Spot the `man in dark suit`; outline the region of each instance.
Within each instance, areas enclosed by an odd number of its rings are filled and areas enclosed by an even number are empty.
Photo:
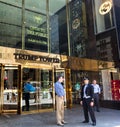
[[[94,112],[94,107],[93,109],[94,103],[94,89],[92,85],[90,84],[89,83],[89,79],[88,78],[84,78],[84,85],[82,86],[81,93],[81,102],[80,102],[83,107],[85,120],[84,119],[83,123],[89,123],[89,119],[88,112],[89,112],[92,122],[92,125],[95,126],[96,126],[96,120]]]

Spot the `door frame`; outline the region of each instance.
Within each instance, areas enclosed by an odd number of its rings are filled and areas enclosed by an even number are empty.
[[[9,64],[0,64],[0,71],[1,69],[0,74],[0,99],[1,97],[0,104],[0,114],[3,113],[12,113],[23,114],[27,114],[32,112],[34,113],[37,112],[41,112],[46,111],[48,110],[46,109],[41,109],[37,110],[33,112],[33,111],[27,112],[23,112],[22,109],[22,97],[23,99],[22,91],[23,93],[22,89],[23,81],[22,82],[23,72],[23,68],[26,67],[26,66],[21,65],[15,64],[17,65],[12,65],[12,64],[8,66],[7,65]],[[17,90],[18,94],[17,103],[17,110],[4,110],[3,107],[4,102],[3,101],[4,95],[3,97],[4,93],[3,95],[4,87],[4,77],[5,67],[16,67],[17,69]],[[50,110],[52,111],[55,110],[55,92],[54,88],[55,78],[56,74],[55,76],[55,72],[64,72],[64,76],[66,77],[65,69],[64,68],[56,69],[53,67],[55,66],[51,67],[48,68],[49,69],[53,71],[52,72],[53,78],[52,77],[53,83],[53,106],[52,110],[50,109],[47,109]],[[28,68],[43,69],[43,68],[41,67],[39,67],[27,66]],[[66,98],[66,102],[65,107],[67,106],[67,96]],[[65,85],[66,85],[66,81],[65,80]],[[67,86],[64,87],[68,88],[67,87]],[[48,69],[45,68],[44,69]],[[65,90],[66,92],[66,89]]]
[[[10,64],[12,65],[4,64],[0,64],[0,71],[1,69],[0,74],[0,99],[1,97],[0,104],[0,113],[15,113],[19,112],[20,114],[20,104],[19,106],[20,102],[20,86],[22,85],[18,85],[21,83],[21,78],[20,73],[19,73],[21,69],[21,65],[14,65]],[[17,99],[17,109],[7,109],[9,110],[5,109],[4,108],[4,84],[5,70],[6,68],[10,69],[11,67],[15,68],[17,71],[17,90],[18,94]]]
[[[0,99],[1,97],[0,102],[0,115],[2,113],[3,109],[3,93],[4,87],[3,89],[4,83],[4,65],[2,64],[0,64],[0,71],[1,69],[0,74]]]
[[[23,88],[22,90],[23,86],[23,79],[22,81],[23,75],[23,68],[35,69],[39,69],[38,70],[39,73],[41,69],[46,70],[51,70],[52,72],[52,81],[54,85],[54,67],[51,66],[47,67],[43,66],[45,65],[37,67],[33,66],[24,66],[24,65],[20,67],[20,72],[18,73],[21,73],[21,79],[20,77],[21,81],[20,85],[21,83],[21,85],[19,89],[20,91],[19,95],[20,93],[19,98],[19,103],[21,104],[19,108],[18,107],[19,111],[18,109],[18,114],[26,114],[35,113],[49,111],[53,111],[55,106],[54,105],[54,89],[53,92],[53,100],[52,98],[53,103],[52,101],[53,108],[43,109],[38,109],[40,108],[33,110],[28,111],[30,112],[26,111],[22,111],[22,107],[23,107],[22,103],[23,99],[23,93],[22,95],[23,91]],[[39,83],[40,80],[39,77],[37,77]],[[39,105],[38,106],[39,108]]]

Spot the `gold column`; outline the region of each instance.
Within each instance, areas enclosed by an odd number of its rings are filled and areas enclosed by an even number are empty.
[[[3,99],[4,95],[3,93],[4,89],[4,66],[5,65],[1,64],[1,69],[0,73],[1,71],[0,78],[0,99],[1,97],[0,101],[1,99],[0,104],[0,113],[2,113],[3,109],[3,103],[4,97]]]
[[[72,91],[71,78],[71,70],[69,69],[65,69],[65,73],[66,77],[65,82],[66,80],[66,92],[67,106],[68,108],[72,108]]]
[[[70,1],[66,0],[66,10],[67,22],[67,26],[68,40],[68,56],[67,63],[67,67],[66,68],[68,69],[65,69],[66,81],[66,92],[67,106],[68,108],[72,108],[72,90],[71,77],[71,73],[70,64],[69,57],[71,56],[71,52],[70,39],[70,32],[69,19],[70,21],[69,17],[70,19],[69,14],[70,16],[69,8],[70,10],[69,6],[69,2]]]
[[[18,65],[18,82],[17,80],[18,86],[18,108],[17,113],[20,114],[22,113],[22,84],[23,86],[22,79],[22,69],[21,65]]]
[[[55,69],[53,65],[52,72],[53,77],[52,75],[53,78],[52,80],[53,82],[53,87],[52,85],[53,89],[53,110],[55,110],[56,109],[55,104],[55,90],[54,86],[55,76]]]

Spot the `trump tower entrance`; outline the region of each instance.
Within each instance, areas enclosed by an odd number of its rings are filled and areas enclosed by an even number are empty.
[[[28,52],[18,50],[18,51],[9,48],[6,50],[10,53],[4,53],[6,51],[3,47],[2,51],[4,55],[2,57],[0,67],[0,99],[1,97],[0,104],[0,113],[14,113],[23,114],[30,113],[53,110],[55,109],[55,99],[54,84],[57,80],[57,75],[62,74],[65,78],[65,70],[64,68],[60,68],[60,58],[55,56],[51,54],[51,56],[48,56],[48,54],[40,54],[36,52],[32,52],[26,51]],[[27,101],[26,99],[26,92],[24,89],[26,83],[28,83],[29,82],[35,90],[29,92],[29,97]],[[64,82],[64,88],[66,92],[66,82]],[[65,99],[65,107],[66,105],[66,97]],[[9,59],[5,58],[9,57]]]
[[[21,67],[21,65],[11,66],[13,65],[5,65],[1,64],[0,69],[0,81],[1,83],[0,88],[1,92],[0,97],[1,97],[0,106],[0,113],[19,113],[17,114],[32,112],[36,112],[48,110],[54,110],[55,108],[55,102],[54,85],[54,81],[56,81],[56,78],[59,73],[61,73],[65,76],[64,70],[63,69],[57,70],[54,73],[54,70],[49,68],[45,69],[41,68],[35,68]],[[35,91],[33,91],[29,92],[29,109],[27,109],[26,101],[25,95],[26,97],[26,92],[24,91],[24,87],[26,83],[29,79],[29,83],[35,88]],[[65,88],[65,84],[63,84],[64,86],[64,90]],[[65,106],[66,104],[66,98],[65,100]]]

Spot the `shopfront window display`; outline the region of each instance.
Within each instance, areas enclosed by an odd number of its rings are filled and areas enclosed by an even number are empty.
[[[3,99],[3,110],[17,110],[18,93],[17,84],[18,77],[17,74],[17,69],[13,68],[8,68],[10,69],[5,69],[4,74],[4,84]]]
[[[52,72],[51,70],[35,69],[24,68],[23,71],[23,81],[24,79],[23,88],[23,93],[22,108],[23,106],[22,110],[25,111],[27,110],[28,111],[43,109],[47,108],[50,109],[48,108],[53,108],[53,100],[50,88],[51,87],[50,84],[52,84]],[[26,98],[25,94],[26,96],[25,85],[27,81],[28,83],[28,79],[29,75],[31,77],[29,81],[29,88],[32,90],[29,90],[29,94],[27,91],[27,98]],[[27,108],[26,106],[27,103]],[[27,99],[27,101],[25,100]]]
[[[31,92],[35,92],[36,90],[36,88],[32,86],[32,84],[30,82],[31,78],[29,78],[24,85],[24,95],[25,103],[26,111],[29,111],[29,105],[30,107],[29,103],[30,95]]]
[[[113,16],[114,18],[113,11],[113,4],[112,0],[98,0],[100,1],[96,0],[93,0],[93,11],[95,16],[94,19],[95,23],[94,21],[95,25],[95,31],[96,33],[100,33],[105,31],[115,26],[114,20]]]

